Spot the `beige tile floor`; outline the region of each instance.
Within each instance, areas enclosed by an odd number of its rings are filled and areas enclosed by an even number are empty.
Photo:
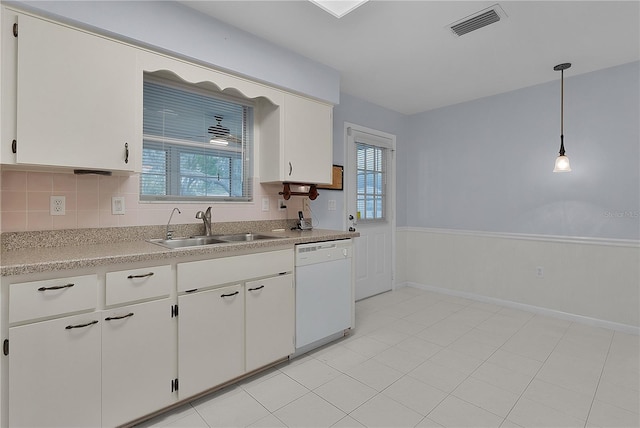
[[[406,287],[361,301],[356,304],[356,329],[350,336],[304,355],[142,424],[146,427],[452,427],[640,427],[640,361],[638,336],[447,295]]]

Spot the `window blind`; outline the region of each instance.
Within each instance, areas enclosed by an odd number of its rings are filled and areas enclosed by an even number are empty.
[[[144,81],[143,148],[143,168],[141,176],[141,200],[207,200],[246,201],[251,200],[252,190],[253,108],[249,103],[206,90],[197,86],[160,79],[147,74]]]
[[[385,218],[386,190],[386,175],[387,171],[386,160],[387,156],[386,149],[380,147],[359,142],[356,142],[357,178],[357,210],[359,214],[360,220],[382,220]]]

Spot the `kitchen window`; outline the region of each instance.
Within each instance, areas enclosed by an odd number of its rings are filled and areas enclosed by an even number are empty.
[[[386,165],[387,149],[359,142],[356,142],[356,149],[357,171],[357,211],[359,220],[363,221],[384,220],[386,215],[385,211],[386,197]]]
[[[212,89],[156,77],[145,73],[144,90],[143,140],[142,168],[140,190],[140,198],[144,201],[251,201],[252,195],[253,105],[246,100],[228,96]]]

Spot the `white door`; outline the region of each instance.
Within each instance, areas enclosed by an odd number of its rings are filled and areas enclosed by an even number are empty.
[[[355,254],[355,299],[360,300],[392,289],[395,265],[394,251],[395,241],[395,136],[382,132],[352,124],[345,123],[345,137],[347,152],[347,211],[348,225],[354,227],[360,233],[360,237],[354,240]]]

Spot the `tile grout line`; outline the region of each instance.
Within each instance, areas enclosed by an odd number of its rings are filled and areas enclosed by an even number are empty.
[[[571,322],[564,330],[563,334],[558,340],[554,347],[549,353],[529,382],[514,404],[511,408],[505,419],[506,420],[528,389],[533,381],[534,381],[548,360],[560,343],[565,336],[570,326],[575,323]],[[530,318],[525,325],[529,323],[535,316]],[[585,422],[586,425],[586,419]]]
[[[482,410],[490,413],[494,415],[499,418],[503,419],[500,425],[504,424],[507,418],[496,414],[473,403],[468,402],[468,401],[453,395],[453,392],[463,383],[468,379],[472,377],[473,373],[478,370],[480,366],[481,366],[493,355],[512,337],[526,325],[533,317],[531,318],[517,330],[512,333],[504,342],[504,343],[500,346],[494,351],[477,367],[465,378],[456,385],[451,392],[443,391],[436,387],[433,387],[441,391],[446,394],[444,398],[437,403],[421,420],[418,424],[429,417],[430,414],[443,402],[448,398],[452,396],[456,398]],[[455,311],[438,321],[428,326],[421,330],[421,332],[431,327],[436,325],[457,313],[465,309],[470,307],[472,303],[467,305],[460,305],[463,307]],[[424,361],[429,361],[433,357],[449,347],[455,340],[447,346],[442,346],[442,349],[439,350]],[[457,340],[467,335],[476,328],[474,325],[471,329],[459,337]],[[392,385],[408,375],[406,372],[402,377],[395,381],[390,385],[385,388],[385,390]],[[439,344],[423,339],[426,341],[435,345],[440,346]],[[450,303],[456,303],[446,300],[439,300]],[[421,338],[415,334],[411,334],[410,336],[416,337]],[[497,314],[497,312],[491,312],[492,316]],[[376,395],[381,394],[384,390],[376,394]],[[513,408],[513,405],[511,409],[507,414],[508,415]],[[396,402],[397,401],[390,397],[389,398]],[[398,319],[403,319],[406,317],[402,317]],[[400,404],[404,406],[403,402],[398,404]],[[367,402],[375,397],[370,398]]]
[[[604,371],[611,349],[616,332],[614,331],[611,337],[606,357],[605,357],[598,380],[589,408],[585,422],[584,428],[588,427],[587,426],[588,422],[597,394]]]
[[[455,386],[451,392],[441,391],[447,394],[443,399],[439,401],[437,405],[422,418],[421,422],[425,419],[445,400],[452,395],[456,398],[461,400],[473,406],[493,414],[499,418],[503,419],[500,425],[502,426],[507,419],[509,415],[524,393],[537,374],[542,368],[544,361],[543,363],[518,398],[507,414],[507,415],[503,417],[494,413],[475,404],[469,402],[454,395],[453,392],[463,383],[470,378],[479,368],[481,366],[499,350],[503,347],[506,342],[514,336],[536,317],[532,316],[517,330],[515,331],[494,351],[477,367],[465,378]],[[472,303],[467,305],[460,305],[463,307],[455,311],[438,321],[428,326],[421,330],[423,331],[442,322],[453,315],[465,309],[470,307]],[[424,361],[429,361],[433,356],[437,355],[444,350],[448,348],[451,344],[444,346],[434,354],[429,357]],[[468,335],[471,331],[475,329],[475,326],[470,329],[470,330],[463,334],[460,338]],[[562,338],[560,338],[549,355],[553,352]],[[439,299],[445,302],[459,304],[445,299]],[[395,383],[407,375],[408,374],[404,374],[401,378],[391,384]],[[416,337],[421,338],[415,334],[411,334],[410,336]],[[566,333],[567,327],[563,333],[563,338]],[[492,312],[492,316],[497,314],[497,312]],[[441,346],[440,344],[434,343],[435,345]],[[402,317],[398,319],[403,319],[407,317]],[[433,343],[429,341],[425,339],[428,343]],[[372,398],[366,401],[370,401],[373,397]],[[379,392],[378,394],[383,393]],[[370,359],[374,357],[368,358]]]
[[[531,317],[517,330],[512,333],[500,346],[487,357],[481,365],[477,367],[461,382],[449,393],[447,397],[452,395],[455,390],[464,382],[468,379],[472,377],[475,372],[495,354],[499,350],[504,346],[504,344],[514,336],[528,324],[534,317]],[[504,417],[500,425],[501,426],[504,424],[508,417],[511,412],[520,399],[526,388],[525,388],[513,405]],[[495,415],[496,414],[486,409],[482,409],[484,410]],[[466,402],[468,402],[456,396],[453,396]],[[472,403],[468,403],[480,408],[482,408]],[[462,337],[470,333],[467,331]],[[535,378],[535,374],[532,379],[529,383]],[[504,388],[496,387],[502,390]],[[501,417],[499,414],[495,416]],[[473,326],[472,330],[476,328]],[[506,390],[504,391],[511,392]]]

